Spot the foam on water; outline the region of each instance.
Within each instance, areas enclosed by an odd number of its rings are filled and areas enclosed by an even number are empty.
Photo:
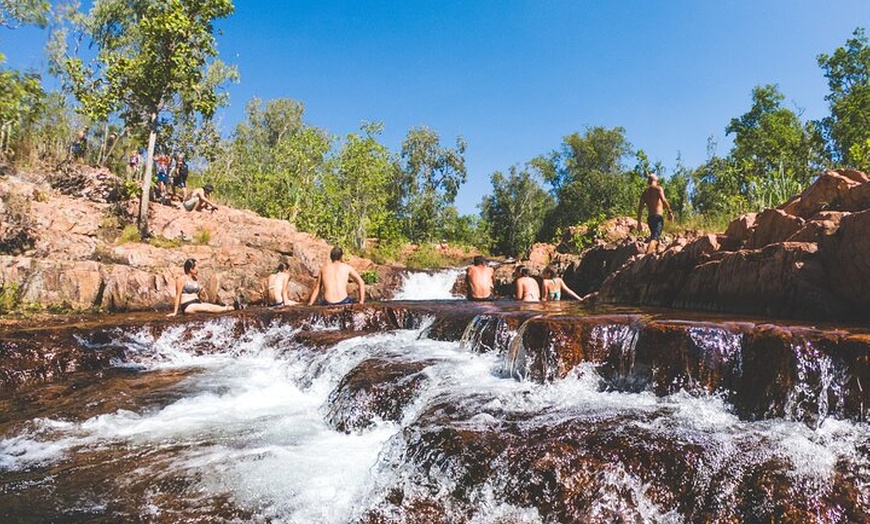
[[[457,279],[462,273],[462,269],[453,268],[433,273],[421,272],[409,272],[405,274],[403,282],[399,290],[394,296],[393,300],[453,300],[463,298],[452,293],[452,289]]]
[[[172,445],[172,457],[158,466],[196,480],[199,492],[230,496],[235,503],[274,522],[349,522],[406,473],[392,466],[402,449],[398,433],[436,400],[463,406],[471,399],[485,410],[524,414],[545,425],[582,415],[644,413],[648,422],[633,422],[665,435],[706,443],[709,476],[724,468],[759,459],[741,452],[746,441],[768,441],[767,454],[783,457],[794,465],[792,475],[824,487],[841,456],[855,456],[870,437],[867,425],[827,419],[817,430],[789,420],[750,422],[738,420],[722,397],[680,393],[659,399],[652,394],[601,391],[601,379],[592,365],[580,365],[562,380],[540,384],[500,377],[502,358],[495,353],[477,354],[460,349],[460,344],[419,338],[423,329],[390,332],[347,339],[326,351],[301,348],[282,352],[294,329],[278,324],[236,338],[232,318],[209,321],[195,335],[171,328],[155,339],[143,331],[123,335],[132,362],[150,369],[190,366],[199,370],[181,383],[185,396],[164,406],[139,412],[115,411],[79,422],[39,419],[0,439],[0,471],[19,471],[34,466],[62,462],[82,449],[121,447],[141,452]],[[399,423],[379,421],[371,430],[348,434],[334,431],[323,420],[324,405],[341,378],[361,362],[373,356],[436,361],[423,371],[428,381]],[[493,479],[475,493],[479,511],[469,522],[484,524],[499,522],[542,523],[537,509],[512,506],[498,499]],[[678,514],[654,505],[646,494],[647,486],[628,472],[616,468],[606,473],[615,493],[629,488],[646,522],[682,522]],[[482,412],[461,423],[483,429],[499,423],[492,415]],[[601,515],[620,510],[621,498],[601,498]],[[219,355],[199,351],[206,344],[224,349]],[[452,480],[446,476],[439,478],[447,492]],[[142,509],[158,516],[158,505]]]

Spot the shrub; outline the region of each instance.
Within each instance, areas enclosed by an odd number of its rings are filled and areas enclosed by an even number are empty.
[[[204,245],[209,243],[210,239],[210,230],[198,230],[194,233],[193,238],[195,243]]]
[[[372,285],[378,283],[379,279],[377,273],[373,270],[363,271],[360,275],[366,285]]]
[[[118,239],[118,243],[122,243],[138,242],[141,240],[139,232],[137,227],[134,223],[126,226],[121,233]]]

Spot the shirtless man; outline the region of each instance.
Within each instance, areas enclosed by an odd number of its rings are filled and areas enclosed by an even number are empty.
[[[641,225],[642,212],[645,205],[648,212],[648,218],[647,222],[651,233],[646,252],[648,254],[654,252],[657,246],[664,227],[664,221],[663,212],[666,208],[669,220],[674,220],[674,215],[666,198],[662,187],[658,185],[658,176],[654,173],[647,174],[648,186],[641,196],[637,212],[637,229],[640,230]]]
[[[493,277],[493,269],[486,265],[484,257],[480,255],[476,255],[473,260],[473,265],[468,267],[466,273],[467,295],[467,299],[471,301],[488,301],[492,300]]]
[[[359,287],[359,303],[363,304],[365,300],[365,283],[359,274],[349,265],[342,261],[343,253],[341,247],[334,247],[330,253],[330,262],[323,265],[313,287],[308,304],[313,306],[322,289],[323,298],[322,305],[341,305],[354,303],[353,299],[348,296],[347,288],[348,278],[353,279]]]
[[[289,265],[283,262],[278,265],[276,272],[270,275],[267,280],[267,295],[270,302],[269,306],[275,308],[299,303],[288,298],[289,270]]]

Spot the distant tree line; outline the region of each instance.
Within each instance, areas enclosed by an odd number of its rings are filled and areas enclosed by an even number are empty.
[[[221,136],[212,117],[229,102],[224,86],[239,79],[235,68],[218,60],[214,21],[232,14],[232,0],[200,0],[193,2],[97,0],[89,10],[37,0],[0,0],[0,26],[11,30],[26,24],[52,28],[48,51],[50,70],[63,87],[57,92],[44,92],[39,74],[0,68],[0,156],[25,166],[64,161],[75,129],[90,127],[89,163],[107,165],[121,176],[134,177],[141,190],[140,231],[147,236],[147,200],[152,176],[150,163],[142,174],[125,171],[126,152],[146,146],[149,159],[158,151],[184,151],[200,176],[216,185],[222,201],[290,222],[295,226],[361,253],[375,242],[379,257],[392,258],[406,242],[422,244],[445,241],[510,256],[524,256],[534,242],[558,239],[574,226],[593,224],[614,216],[633,215],[648,171],[663,175],[666,194],[682,225],[716,226],[739,213],[777,205],[802,189],[823,169],[843,166],[870,171],[870,45],[862,27],[855,30],[844,46],[816,58],[828,83],[830,116],[803,122],[801,112],[788,108],[777,84],[754,87],[747,112],[731,119],[724,128],[734,145],[723,155],[711,138],[705,163],[689,168],[678,158],[670,171],[627,141],[625,128],[592,126],[567,136],[553,150],[491,174],[492,192],[482,196],[479,215],[461,215],[455,207],[456,195],[468,177],[465,156],[469,146],[461,136],[446,145],[437,131],[424,126],[410,129],[397,152],[381,144],[382,122],[363,122],[357,131],[340,137],[305,122],[303,102],[287,98],[247,101],[245,119],[227,136]]]

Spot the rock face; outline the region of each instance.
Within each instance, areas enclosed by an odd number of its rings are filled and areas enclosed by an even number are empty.
[[[657,253],[640,257],[639,244],[626,240],[616,248],[597,246],[585,253],[582,260],[566,272],[565,281],[580,293],[598,291],[597,300],[603,303],[671,307],[816,320],[870,322],[870,208],[870,182],[865,174],[851,170],[827,171],[798,196],[778,208],[741,216],[731,222],[723,235],[709,235],[691,240],[679,238]]]
[[[256,303],[265,299],[265,279],[283,261],[291,266],[291,297],[299,301],[306,300],[320,266],[327,261],[331,247],[324,241],[298,231],[286,221],[262,218],[254,213],[222,206],[214,213],[186,212],[177,202],[173,207],[151,203],[148,223],[155,241],[148,243],[121,240],[122,224],[133,224],[138,203],[118,201],[118,182],[109,172],[83,167],[78,171],[56,174],[42,181],[35,175],[0,179],[1,214],[0,237],[0,287],[13,292],[18,303],[77,310],[96,309],[115,311],[167,309],[171,307],[176,279],[186,258],[197,259],[206,301],[230,303],[239,293]],[[396,286],[398,271],[394,267],[378,266],[365,259],[345,257],[359,271],[374,271],[380,283],[369,288],[367,295],[379,299]]]

